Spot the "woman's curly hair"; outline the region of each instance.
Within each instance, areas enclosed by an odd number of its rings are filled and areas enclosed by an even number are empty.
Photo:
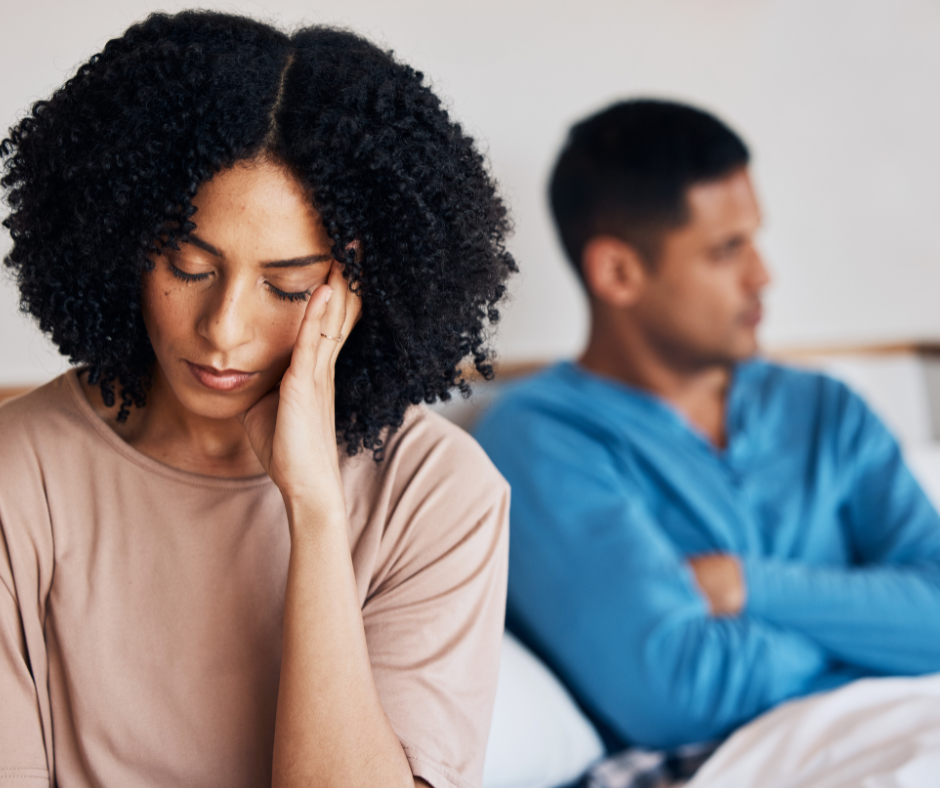
[[[3,222],[14,242],[5,264],[17,274],[22,306],[73,363],[86,365],[109,407],[121,396],[120,418],[145,403],[154,356],[140,312],[141,277],[162,245],[176,246],[195,229],[193,199],[202,182],[239,161],[266,154],[288,166],[308,188],[351,286],[361,294],[364,314],[336,363],[336,421],[338,434],[351,455],[366,447],[381,457],[383,429],[400,425],[408,405],[448,398],[451,389],[468,390],[460,365],[468,356],[483,377],[492,377],[487,330],[515,263],[505,246],[510,220],[480,153],[416,71],[351,32],[322,27],[308,27],[289,35],[249,18],[206,12],[185,12],[175,15],[154,14],[109,43],[46,101],[39,101],[0,145],[10,214]]]

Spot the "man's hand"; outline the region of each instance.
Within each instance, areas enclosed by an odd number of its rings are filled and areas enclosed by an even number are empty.
[[[690,559],[689,563],[700,590],[709,602],[710,612],[715,616],[734,616],[742,612],[746,599],[746,588],[742,569],[738,558],[734,555],[717,553],[698,556]]]

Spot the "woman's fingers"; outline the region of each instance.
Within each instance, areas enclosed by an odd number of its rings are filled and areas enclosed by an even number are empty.
[[[328,336],[337,337],[341,335],[346,313],[346,294],[348,290],[348,284],[344,278],[341,263],[334,262],[329,274],[327,284],[338,297],[332,298],[328,304],[321,329],[322,333]]]
[[[328,305],[320,328],[321,336],[321,345],[316,364],[317,368],[332,374],[333,365],[341,347],[347,336],[347,309],[349,290],[348,283],[344,278],[342,265],[337,262],[332,267],[329,275],[327,285],[332,288],[334,294]]]
[[[316,289],[309,300],[293,351],[290,372],[303,380],[312,380],[318,373],[332,375],[333,365],[342,345],[358,318],[360,310],[360,298],[350,291],[348,284],[343,276],[341,263],[336,262],[331,268],[327,282]]]
[[[301,380],[310,379],[314,374],[321,338],[321,333],[326,333],[323,329],[324,319],[329,306],[329,302],[333,301],[334,290],[327,284],[318,287],[313,293],[309,299],[293,349],[289,371]]]

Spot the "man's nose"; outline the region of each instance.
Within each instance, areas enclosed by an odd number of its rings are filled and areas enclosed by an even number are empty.
[[[247,343],[251,337],[251,328],[245,303],[248,288],[242,283],[231,281],[211,291],[197,325],[197,332],[211,343],[216,350],[226,351]]]
[[[757,248],[752,248],[751,262],[748,271],[748,284],[750,288],[756,292],[761,291],[770,284],[772,280],[772,276],[761,252]]]

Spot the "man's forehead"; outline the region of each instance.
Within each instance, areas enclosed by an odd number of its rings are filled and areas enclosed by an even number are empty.
[[[707,232],[721,232],[738,228],[755,228],[761,224],[761,214],[755,191],[747,168],[739,168],[724,178],[695,184],[689,187],[686,193],[686,199],[689,215],[687,228]]]

